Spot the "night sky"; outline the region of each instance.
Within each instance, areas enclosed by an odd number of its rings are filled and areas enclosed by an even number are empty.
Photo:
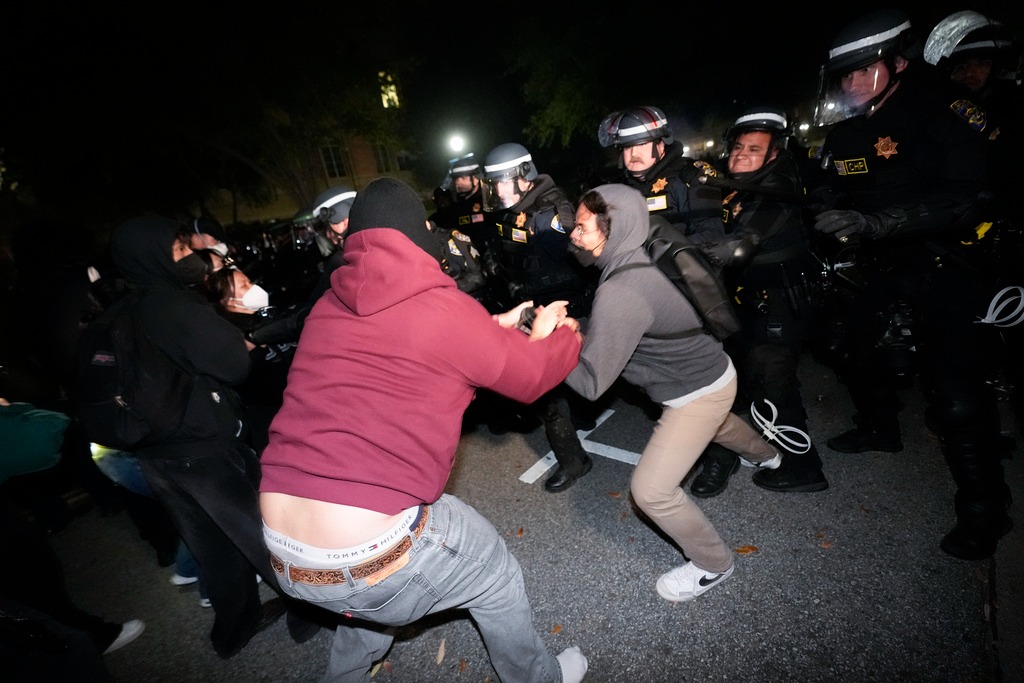
[[[523,73],[507,73],[510,56],[563,51],[595,66],[589,72],[609,109],[644,103],[665,108],[678,133],[701,124],[707,116],[733,117],[752,104],[813,102],[819,67],[835,32],[853,17],[889,3],[771,3],[741,8],[733,3],[598,3],[565,7],[559,3],[404,3],[400,3],[298,2],[197,3],[186,2],[106,7],[73,6],[56,9],[43,2],[5,7],[2,53],[6,84],[0,123],[0,148],[38,148],[56,164],[81,164],[121,138],[136,140],[161,132],[145,128],[155,112],[173,112],[173,119],[228,115],[238,70],[256,71],[256,88],[280,81],[317,89],[320,69],[345,69],[349,60],[366,67],[378,64],[413,68],[403,86],[411,129],[424,156],[435,157],[442,175],[448,133],[461,131],[480,156],[497,143],[516,141],[530,144],[523,132],[531,112],[522,97]],[[934,23],[954,10],[971,8],[991,14],[1018,28],[1024,24],[1022,4],[1008,1],[967,5],[939,2],[909,12],[924,38]]]

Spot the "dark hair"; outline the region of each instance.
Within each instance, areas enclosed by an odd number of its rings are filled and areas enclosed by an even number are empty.
[[[598,228],[607,239],[610,235],[612,219],[610,213],[610,206],[601,194],[596,190],[589,190],[580,199],[579,204],[585,206],[589,211],[595,215]]]
[[[206,296],[220,309],[226,308],[224,302],[228,299],[234,297],[235,291],[234,268],[224,267],[210,274],[205,281]]]

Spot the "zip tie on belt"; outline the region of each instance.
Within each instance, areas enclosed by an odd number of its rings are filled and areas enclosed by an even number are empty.
[[[1024,287],[1018,286],[1008,286],[999,291],[990,302],[986,316],[974,322],[979,323],[993,324],[997,327],[1010,327],[1021,323],[1024,318]],[[1003,315],[1005,309],[1016,301],[1016,309],[1007,315]]]

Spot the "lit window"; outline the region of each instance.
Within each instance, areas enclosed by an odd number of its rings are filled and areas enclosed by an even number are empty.
[[[397,85],[393,76],[381,70],[378,74],[382,102],[382,106],[386,109],[391,108],[398,108],[400,105]]]

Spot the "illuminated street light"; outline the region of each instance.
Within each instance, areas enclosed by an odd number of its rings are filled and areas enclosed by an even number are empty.
[[[465,140],[461,135],[455,134],[450,137],[448,143],[450,148],[453,152],[458,153],[462,151],[465,147]]]

